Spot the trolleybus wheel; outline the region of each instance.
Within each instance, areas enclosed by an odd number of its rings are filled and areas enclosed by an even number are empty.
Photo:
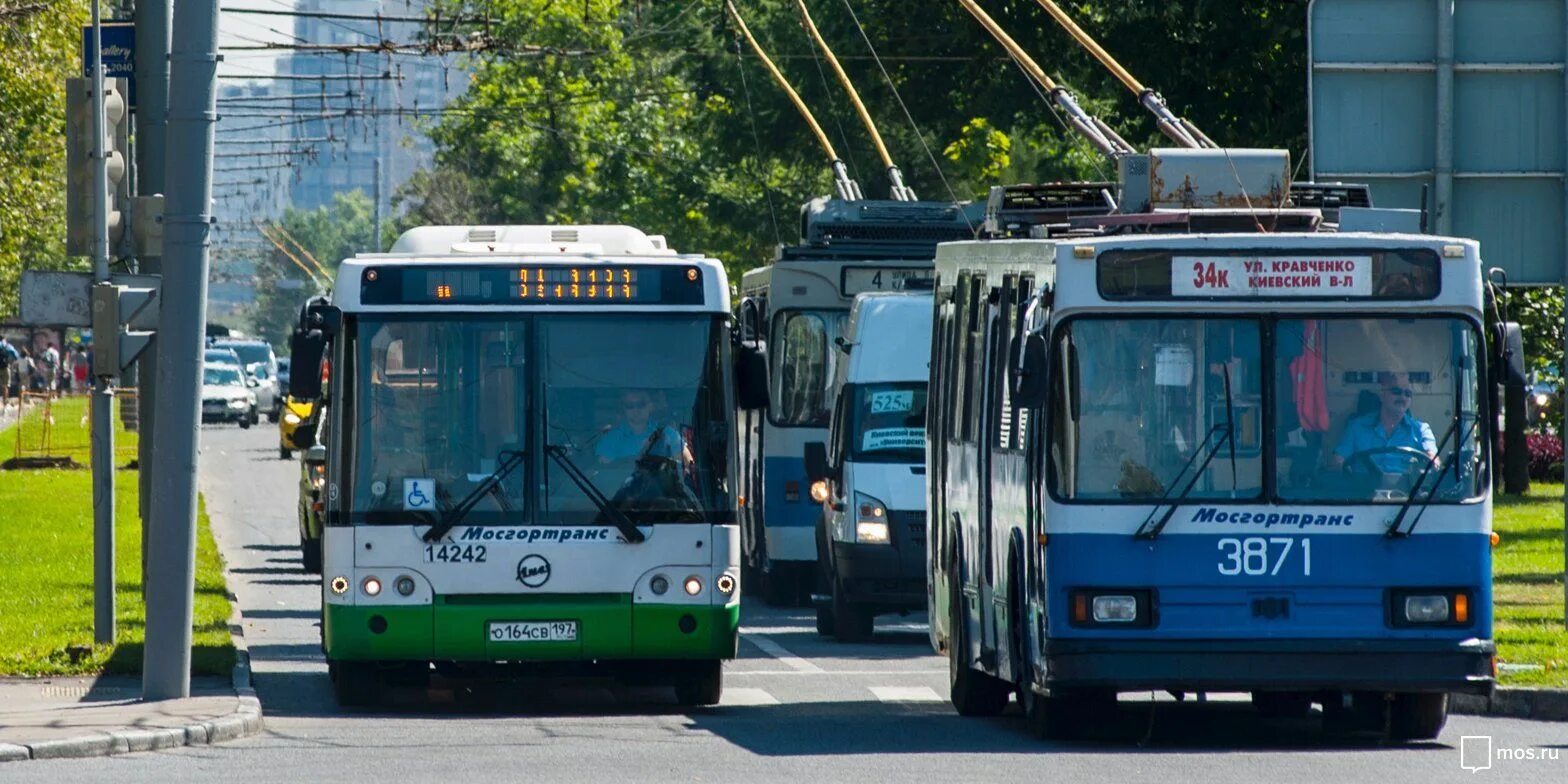
[[[1445,693],[1397,693],[1390,704],[1389,733],[1394,740],[1428,740],[1437,738],[1446,722],[1448,710],[1448,699]]]
[[[1005,708],[1008,698],[1008,685],[989,675],[972,669],[969,665],[966,627],[961,615],[964,611],[958,575],[956,568],[949,576],[952,596],[949,605],[950,616],[949,637],[950,700],[959,714],[968,717],[995,716]]]
[[[695,662],[677,676],[674,685],[677,702],[685,707],[709,706],[718,704],[722,696],[722,669],[720,660]]]
[[[364,707],[373,705],[379,700],[379,676],[373,664],[361,662],[331,662],[329,666],[329,675],[332,681],[335,698],[339,705],[345,707]]]
[[[851,604],[848,600],[841,582],[835,578],[831,584],[831,592],[833,627],[834,635],[842,642],[864,642],[873,636],[874,616],[867,608]]]
[[[1311,694],[1300,692],[1254,691],[1250,697],[1254,708],[1262,717],[1280,719],[1297,719],[1306,717],[1310,713],[1313,701]]]

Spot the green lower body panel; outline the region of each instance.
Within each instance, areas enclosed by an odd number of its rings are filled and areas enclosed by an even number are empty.
[[[633,604],[629,595],[547,595],[534,597],[436,597],[434,605],[394,606],[362,606],[326,605],[322,624],[328,660],[502,662],[643,659],[726,659],[735,657],[738,634],[739,606]],[[489,623],[520,621],[575,621],[579,627],[576,641],[551,641],[497,642],[488,638]]]

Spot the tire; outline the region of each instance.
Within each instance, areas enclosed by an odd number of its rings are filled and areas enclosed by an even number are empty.
[[[1389,733],[1392,740],[1429,740],[1436,739],[1445,725],[1448,711],[1448,696],[1444,693],[1397,693],[1390,704]]]
[[[292,458],[292,450],[286,446],[279,445],[279,455],[280,459],[287,460]]]
[[[322,544],[320,539],[307,539],[302,541],[300,546],[303,569],[306,573],[317,574],[322,573]]]
[[[984,673],[974,670],[967,661],[968,649],[965,626],[960,614],[963,610],[961,587],[955,571],[950,580],[952,596],[950,603],[950,644],[948,653],[950,676],[950,700],[959,714],[968,717],[996,716],[1005,708],[1008,700],[1009,685]]]
[[[1263,717],[1273,719],[1299,719],[1307,717],[1310,713],[1313,700],[1311,694],[1302,692],[1257,691],[1251,694],[1251,699],[1254,709]]]
[[[765,603],[774,607],[792,607],[796,605],[796,580],[790,570],[780,566],[770,571],[765,564],[759,571],[761,576],[762,594]]]
[[[721,662],[716,660],[693,663],[675,679],[674,686],[676,700],[682,707],[696,707],[717,705],[721,701],[723,687]]]
[[[329,662],[329,676],[332,682],[334,695],[339,706],[352,708],[373,706],[378,703],[380,698],[380,682],[379,675],[374,664],[361,662]]]
[[[821,636],[830,638],[835,635],[835,622],[834,613],[831,605],[825,606],[817,606],[815,609],[815,624],[817,633]]]
[[[865,642],[873,636],[874,628],[874,616],[866,607],[854,605],[848,601],[840,581],[834,579],[832,585],[832,610],[834,635],[842,642]]]

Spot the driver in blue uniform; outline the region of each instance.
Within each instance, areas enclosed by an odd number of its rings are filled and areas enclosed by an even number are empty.
[[[1353,455],[1361,452],[1396,447],[1404,447],[1424,452],[1430,460],[1435,461],[1437,453],[1436,440],[1428,423],[1418,420],[1408,411],[1414,393],[1405,373],[1384,372],[1379,374],[1379,411],[1351,418],[1330,458],[1330,466],[1340,470]],[[1399,473],[1409,465],[1409,459],[1395,452],[1383,452],[1367,456],[1369,460],[1385,473]]]
[[[631,460],[643,455],[645,448],[648,455],[675,459],[683,466],[691,464],[691,454],[679,432],[668,426],[661,426],[659,435],[655,438],[652,417],[654,406],[653,396],[644,389],[628,389],[621,394],[622,421],[604,431],[596,446],[596,456],[601,464]]]

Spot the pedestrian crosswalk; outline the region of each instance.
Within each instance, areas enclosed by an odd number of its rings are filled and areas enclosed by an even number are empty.
[[[833,701],[866,702],[877,702],[893,705],[929,705],[946,704],[947,698],[931,687],[892,685],[888,686],[870,686],[840,691],[832,695]],[[768,688],[727,686],[723,693],[721,706],[740,707],[770,706],[787,703],[820,702],[829,696],[824,694],[809,694],[793,689],[782,688],[774,690]]]

